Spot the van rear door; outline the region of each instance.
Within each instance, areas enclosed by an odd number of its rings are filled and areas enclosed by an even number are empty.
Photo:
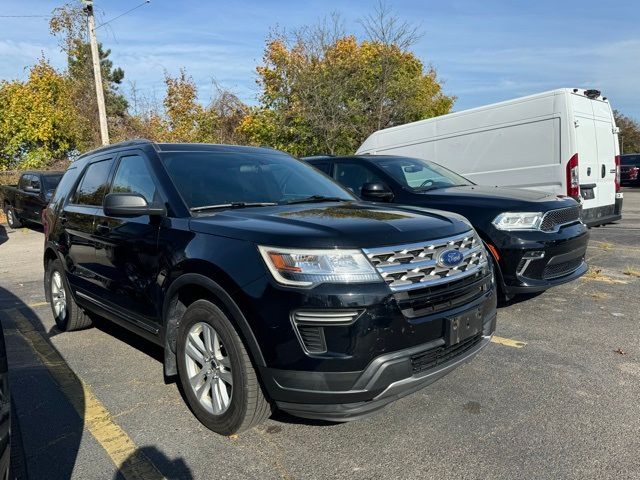
[[[576,124],[576,139],[579,162],[580,188],[584,210],[615,205],[615,157],[616,153],[615,144],[616,140],[610,107],[608,103],[600,100],[593,100],[579,94],[573,94],[573,107]],[[600,212],[604,216],[613,214],[613,212]]]

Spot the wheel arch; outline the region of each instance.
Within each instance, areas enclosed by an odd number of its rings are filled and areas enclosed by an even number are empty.
[[[245,316],[226,290],[218,283],[211,278],[200,273],[184,273],[174,280],[169,287],[164,297],[162,314],[163,322],[164,341],[165,375],[170,376],[177,374],[176,343],[180,320],[189,305],[195,301],[201,299],[208,300],[217,305],[228,317],[245,343],[253,362],[259,366],[265,366],[265,361],[256,339]]]
[[[55,260],[59,258],[54,248],[48,245],[45,249],[43,257],[44,275],[43,283],[45,292],[45,300],[50,303],[51,301],[51,293],[49,288],[47,288],[47,270],[50,263]]]

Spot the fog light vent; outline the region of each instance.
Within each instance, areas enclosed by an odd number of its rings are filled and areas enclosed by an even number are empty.
[[[362,312],[361,310],[300,310],[292,313],[292,322],[298,337],[305,351],[312,354],[325,353],[327,350],[324,327],[347,326],[353,323],[359,317]]]

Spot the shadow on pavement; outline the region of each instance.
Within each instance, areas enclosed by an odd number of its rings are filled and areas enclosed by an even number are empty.
[[[146,480],[159,480],[163,479],[172,480],[195,480],[193,474],[183,458],[179,458],[171,460],[165,454],[155,447],[151,446],[146,446],[137,449],[131,456],[124,461],[120,470],[113,478],[113,480],[128,480],[122,473],[124,471],[138,471],[136,464],[138,455],[142,454],[153,462],[163,473],[153,472],[139,472],[138,478]]]
[[[50,340],[51,336],[63,333],[54,328],[51,332],[47,333],[36,312],[10,291],[0,286],[0,318],[5,334],[9,367],[9,383],[16,415],[19,421],[27,467],[27,478],[67,479],[72,477],[78,456],[85,425],[85,391],[82,382],[64,360]],[[153,480],[162,478],[191,480],[194,476],[182,458],[170,460],[157,448],[152,445],[136,449],[123,463],[113,478],[128,480],[148,479]],[[98,321],[99,326],[111,334],[143,351],[150,352],[148,345],[141,346],[121,332],[113,333],[111,325]],[[91,444],[86,448],[100,448],[98,444]],[[86,472],[88,465],[83,465],[81,470]]]

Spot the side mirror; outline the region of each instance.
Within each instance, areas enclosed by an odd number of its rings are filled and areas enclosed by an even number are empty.
[[[38,188],[34,187],[30,185],[26,185],[24,189],[27,193],[39,194],[42,191]]]
[[[106,216],[123,217],[133,217],[145,215],[154,216],[162,216],[166,215],[166,211],[164,207],[153,207],[149,206],[146,200],[142,195],[133,193],[110,193],[105,196],[103,204],[104,212]]]
[[[374,201],[391,201],[394,196],[393,192],[390,190],[388,186],[383,183],[379,182],[373,182],[371,183],[366,183],[362,186],[361,191],[361,195],[364,199],[368,199]]]

